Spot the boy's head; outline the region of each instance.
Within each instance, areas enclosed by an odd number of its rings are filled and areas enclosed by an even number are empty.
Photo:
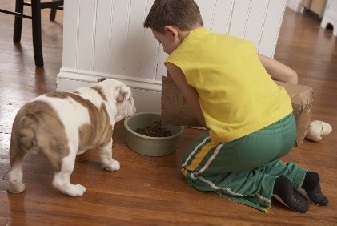
[[[194,0],[155,0],[155,1],[144,23],[144,27],[163,34],[165,33],[165,26],[174,26],[178,28],[182,31],[188,31],[203,25],[203,21],[198,6]]]
[[[173,52],[180,44],[186,36],[188,32],[203,25],[203,21],[198,6],[194,0],[155,0],[155,1],[144,23],[144,28],[150,28],[158,42],[162,44],[165,52],[169,54]]]

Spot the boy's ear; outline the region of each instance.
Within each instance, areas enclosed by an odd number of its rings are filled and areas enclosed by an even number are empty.
[[[174,26],[165,26],[165,28],[164,28],[166,32],[170,33],[173,37],[178,37],[179,33],[178,32],[178,28]]]

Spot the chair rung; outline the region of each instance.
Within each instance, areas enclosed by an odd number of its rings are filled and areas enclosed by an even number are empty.
[[[63,10],[63,1],[55,1],[53,2],[41,2],[40,4],[40,8],[43,9],[49,8],[52,9]],[[31,6],[31,2],[24,2],[23,4],[26,6]]]
[[[41,2],[41,9],[49,8],[54,9],[58,9],[62,10],[63,8],[63,1],[56,1],[54,2]]]
[[[21,14],[16,12],[5,10],[0,9],[0,12],[3,13],[12,15],[23,18],[27,18],[32,19],[32,16],[27,15],[25,14]]]

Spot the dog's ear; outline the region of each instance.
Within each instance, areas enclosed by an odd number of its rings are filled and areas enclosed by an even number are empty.
[[[102,82],[103,81],[107,79],[105,78],[100,78],[99,80],[98,78],[98,83]]]
[[[119,103],[124,101],[125,100],[129,99],[131,95],[131,89],[129,87],[125,86],[120,86],[116,88],[118,89],[117,90],[116,101],[119,102]]]

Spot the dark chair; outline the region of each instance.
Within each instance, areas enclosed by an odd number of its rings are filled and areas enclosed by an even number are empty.
[[[44,63],[43,61],[42,46],[42,39],[41,16],[41,10],[46,9],[51,9],[50,14],[50,21],[55,21],[56,11],[59,10],[63,10],[63,4],[64,0],[51,0],[47,1],[35,0],[31,0],[31,2],[26,2],[23,0],[16,0],[15,11],[11,11],[0,9],[0,12],[8,14],[15,15],[14,28],[14,43],[20,43],[21,39],[22,29],[22,19],[27,18],[32,20],[32,32],[34,51],[34,59],[36,67],[43,67]],[[24,6],[31,6],[31,15],[27,15],[23,13]]]

